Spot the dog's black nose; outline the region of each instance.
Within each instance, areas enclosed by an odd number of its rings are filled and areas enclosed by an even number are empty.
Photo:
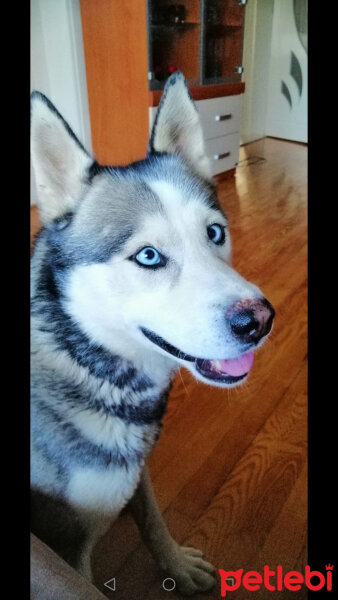
[[[262,337],[266,336],[270,332],[275,314],[274,310],[270,303],[265,299],[248,299],[237,302],[230,310],[228,314],[230,327],[236,338],[245,343],[258,343]]]

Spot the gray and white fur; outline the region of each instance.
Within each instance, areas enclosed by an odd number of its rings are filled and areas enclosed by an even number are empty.
[[[208,590],[214,583],[214,569],[198,550],[180,547],[170,536],[154,499],[145,462],[160,434],[170,386],[177,369],[184,366],[205,383],[226,387],[236,383],[210,379],[197,369],[194,356],[211,360],[235,358],[254,344],[235,337],[225,318],[226,311],[238,301],[264,298],[258,288],[245,280],[231,266],[231,249],[226,217],[219,206],[205,151],[200,121],[181,74],[177,72],[167,81],[151,137],[146,159],[124,167],[102,167],[87,153],[56,109],[42,93],[34,92],[31,101],[32,159],[39,191],[39,207],[43,227],[36,240],[32,264],[32,316],[31,337],[32,359],[31,477],[32,485],[32,531],[90,580],[90,555],[94,544],[129,501],[142,534],[159,565],[175,579],[178,590],[187,594]],[[162,264],[150,268],[137,262],[140,250],[151,247],[161,252]],[[206,230],[217,222],[227,234],[224,243],[218,246],[207,237]]]

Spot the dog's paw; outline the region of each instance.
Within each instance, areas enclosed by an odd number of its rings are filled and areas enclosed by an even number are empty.
[[[203,558],[203,553],[199,550],[188,547],[182,547],[178,546],[175,553],[170,562],[167,569],[170,577],[175,581],[177,590],[184,595],[190,595],[201,592],[205,592],[211,589],[215,583],[215,568]]]

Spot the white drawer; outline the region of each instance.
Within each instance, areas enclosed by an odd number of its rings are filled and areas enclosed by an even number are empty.
[[[238,162],[239,152],[239,132],[221,137],[220,137],[205,141],[206,152],[211,164],[213,175],[235,168]]]
[[[196,106],[200,115],[205,140],[223,136],[232,133],[238,132],[240,128],[240,124],[242,104],[242,95],[236,95],[196,101]]]

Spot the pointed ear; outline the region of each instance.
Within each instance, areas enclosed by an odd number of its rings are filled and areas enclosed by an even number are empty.
[[[184,157],[195,172],[204,178],[212,179],[211,167],[205,151],[203,134],[198,112],[189,93],[184,76],[179,72],[175,72],[167,81],[158,108],[149,143],[149,152],[156,152],[177,153]]]
[[[87,153],[68,125],[50,101],[42,94],[34,91],[31,96],[31,144],[32,162],[35,173],[38,193],[38,202],[41,218],[44,224],[48,224],[55,219],[61,217],[65,214],[74,210],[88,179],[88,170],[94,161]]]

